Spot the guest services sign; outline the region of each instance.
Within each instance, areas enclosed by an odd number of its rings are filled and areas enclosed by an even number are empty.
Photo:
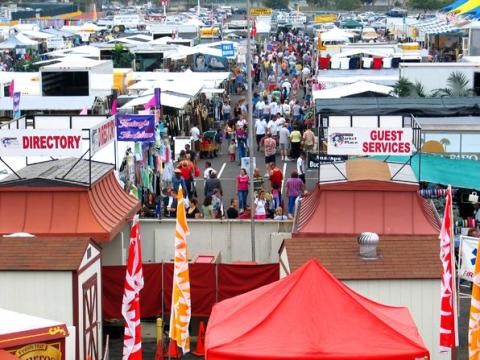
[[[45,130],[27,129],[25,130],[0,130],[0,156],[66,156],[79,157],[83,155],[82,148],[82,131],[70,129],[55,129]]]
[[[378,128],[373,129],[369,128],[334,128],[328,127],[327,153],[330,155],[411,155],[413,150],[412,139],[412,128],[407,128],[388,129]]]

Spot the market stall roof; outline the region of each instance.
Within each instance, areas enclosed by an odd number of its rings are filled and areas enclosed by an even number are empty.
[[[94,104],[96,96],[67,96],[69,97],[61,96],[22,96],[21,100],[20,109],[23,111],[31,111],[35,110],[42,111],[79,111],[85,108],[91,109]],[[0,110],[7,111],[12,111],[12,100],[8,97],[0,97]]]
[[[146,80],[140,81],[128,87],[129,90],[146,90],[147,92],[141,94],[144,95],[153,94],[153,89],[158,88],[162,89],[162,96],[164,92],[169,92],[187,95],[190,96],[194,96],[198,94],[204,86],[203,83],[195,79],[191,79],[188,82],[182,79],[170,80],[160,80],[148,81]]]
[[[332,236],[328,236],[288,239],[284,240],[280,250],[282,257],[286,256],[286,264],[290,272],[295,271],[311,258],[317,259],[339,280],[407,279],[438,279],[441,275],[441,264],[438,256],[439,250],[438,236],[381,236],[377,248],[378,258],[373,261],[364,260],[359,255],[359,248],[357,236]]]
[[[206,355],[209,360],[258,359],[407,359],[428,357],[429,355],[407,308],[386,306],[372,301],[356,293],[332,275],[316,260],[311,260],[292,274],[278,281],[241,295],[222,301],[213,307],[206,333]]]
[[[455,116],[480,115],[480,97],[454,97],[432,98],[410,97],[384,97],[380,98],[358,98],[336,99],[324,99],[316,101],[316,112],[325,115],[349,115],[353,114],[358,115],[383,115],[406,114],[412,114],[416,116]]]
[[[0,271],[73,271],[79,269],[84,255],[90,242],[89,238],[62,238],[61,240],[53,237],[0,237],[0,246],[3,250],[0,259]],[[35,259],[27,255],[32,253],[35,254]]]
[[[21,34],[26,36],[31,39],[35,39],[44,40],[55,37],[56,36],[42,31],[30,30],[25,30],[27,31],[22,31]]]
[[[351,37],[352,39],[355,35],[346,31],[343,30],[336,27],[332,29],[327,31],[320,34],[321,41],[338,41],[349,42]]]
[[[68,173],[78,159],[67,158],[63,159],[32,164],[17,172],[21,179],[11,175],[0,181],[0,234],[9,234],[19,232],[26,232],[37,236],[70,237],[90,237],[97,241],[110,241],[119,233],[140,207],[139,202],[123,191],[114,175],[112,165],[92,161],[92,185],[89,187],[89,170],[88,161],[82,160]]]
[[[38,45],[38,42],[30,39],[24,35],[20,34],[18,34],[13,37],[11,37],[5,41],[1,43],[0,44],[0,49],[14,49],[18,47],[34,47]]]
[[[161,105],[164,106],[173,108],[177,109],[181,109],[185,107],[192,98],[191,96],[178,94],[174,94],[166,92],[162,92],[161,97]],[[138,106],[142,106],[148,102],[152,98],[153,94],[137,97],[129,101],[122,106],[121,109],[132,109]]]
[[[100,55],[100,51],[99,47],[90,45],[85,45],[81,46],[75,47],[69,49],[65,49],[57,50],[44,54],[49,57],[62,57],[70,55],[75,55],[79,56],[90,57],[99,59]]]
[[[357,21],[352,19],[349,19],[341,23],[342,28],[354,29],[358,28],[362,28],[363,26],[363,24]]]
[[[224,81],[229,78],[230,74],[229,72],[194,72],[190,70],[186,70],[185,72],[134,72],[132,75],[132,80],[145,80],[149,81],[162,80],[168,80],[168,81],[180,79],[180,78],[184,81],[193,80],[191,79],[198,80],[203,82],[210,81],[214,81],[220,83]]]
[[[375,160],[357,159],[348,161],[335,172],[338,179],[339,173],[343,173],[342,180],[327,179],[328,183],[322,177],[322,171],[329,171],[323,167],[334,167],[330,165],[322,165],[320,170],[321,182],[310,195],[301,199],[294,223],[294,228],[292,233],[294,237],[317,236],[324,234],[352,234],[357,235],[366,231],[374,232],[380,235],[418,235],[437,236],[440,228],[440,223],[434,207],[417,193],[419,184],[390,180],[397,171],[393,164]],[[413,170],[406,164],[397,175],[402,180],[412,177]],[[329,170],[334,173],[333,169]]]
[[[432,35],[455,33],[461,31],[460,28],[444,19],[435,19],[416,24],[417,29],[427,34]]]
[[[398,69],[384,69],[378,70],[356,69],[354,70],[322,70],[322,74],[317,76],[318,81],[325,84],[345,84],[354,83],[360,81],[366,81],[387,86],[393,86],[399,79],[399,73]]]
[[[452,9],[451,12],[462,14],[470,11],[474,9],[479,6],[480,6],[480,0],[470,0],[461,5],[456,8]]]
[[[47,65],[41,67],[41,71],[48,70],[46,71],[69,70],[89,70],[96,67],[111,64],[111,60],[97,60],[79,56],[70,55],[65,57],[61,58],[59,62]]]
[[[69,335],[66,325],[60,322],[55,321],[29,315],[0,308],[0,317],[2,320],[0,323],[0,343],[2,344],[2,348],[9,348],[21,345],[28,344],[28,341],[32,342],[44,342],[64,338]],[[53,328],[57,329],[59,331],[48,331]],[[0,353],[0,358],[3,359],[3,358]]]
[[[450,11],[466,3],[469,0],[457,0],[452,3],[442,8],[443,11]]]
[[[317,90],[313,91],[313,99],[331,99],[348,97],[362,94],[366,93],[370,93],[377,94],[381,96],[391,96],[393,91],[393,87],[376,84],[372,82],[363,81],[359,81],[354,83],[336,87],[321,90]]]
[[[415,118],[417,122],[420,126],[423,131],[448,131],[471,132],[480,132],[480,116],[466,116],[464,117],[417,117]]]

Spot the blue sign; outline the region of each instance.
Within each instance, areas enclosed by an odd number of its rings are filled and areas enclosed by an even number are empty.
[[[154,115],[140,115],[120,114],[116,114],[117,139],[118,141],[141,142],[151,142],[155,141],[155,119]]]
[[[222,57],[234,57],[235,55],[235,50],[233,44],[234,43],[225,43],[221,45],[222,55]]]
[[[14,118],[18,118],[21,116],[20,107],[20,102],[21,92],[14,92],[13,97],[13,112]]]

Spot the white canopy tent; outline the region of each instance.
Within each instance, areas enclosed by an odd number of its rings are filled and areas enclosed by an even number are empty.
[[[350,39],[354,37],[355,35],[351,33],[338,28],[334,28],[325,32],[321,33],[320,37],[322,42],[350,42]]]
[[[347,97],[364,93],[368,92],[375,93],[385,96],[385,95],[390,96],[392,95],[393,87],[382,85],[376,84],[371,82],[363,81],[359,81],[354,83],[322,90],[313,91],[313,99],[334,99]]]

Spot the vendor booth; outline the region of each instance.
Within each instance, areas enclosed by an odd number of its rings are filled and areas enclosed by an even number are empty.
[[[5,360],[20,360],[39,359],[62,360],[66,360],[65,339],[69,334],[65,324],[4,309],[0,309],[0,317],[2,320],[0,326],[0,359]]]
[[[320,164],[320,180],[314,191],[300,200],[295,217],[291,240],[284,240],[279,252],[282,272],[284,276],[294,271],[310,258],[318,258],[327,269],[353,289],[374,300],[397,306],[408,306],[423,338],[434,359],[445,359],[435,351],[438,343],[440,308],[439,294],[441,269],[438,238],[440,223],[437,211],[431,200],[423,198],[419,192],[420,187],[412,167],[406,162],[394,164],[388,162],[361,158],[342,162]],[[362,257],[360,239],[364,233],[373,233],[375,256],[366,259]]]
[[[0,261],[0,276],[2,280],[2,291],[0,295],[0,307],[6,309],[55,320],[42,322],[37,326],[36,318],[30,317],[25,319],[20,316],[16,320],[12,312],[3,313],[0,309],[0,348],[6,348],[20,358],[26,360],[34,358],[25,354],[31,351],[44,351],[34,355],[48,355],[50,359],[58,360],[69,359],[85,359],[89,357],[93,360],[101,359],[103,344],[101,313],[102,305],[102,284],[100,256],[101,250],[97,244],[88,238],[14,237],[0,237],[0,245],[3,249]],[[37,335],[15,340],[15,334],[9,334],[12,343],[4,342],[4,337],[1,333],[2,328],[11,329],[16,325],[11,332],[23,332],[33,335],[34,330]]]
[[[310,260],[293,274],[273,283],[217,304],[213,308],[206,334],[206,358],[210,360],[249,359],[386,359],[417,359],[429,356],[408,309],[386,306],[363,297],[346,286],[329,273],[317,260]]]

